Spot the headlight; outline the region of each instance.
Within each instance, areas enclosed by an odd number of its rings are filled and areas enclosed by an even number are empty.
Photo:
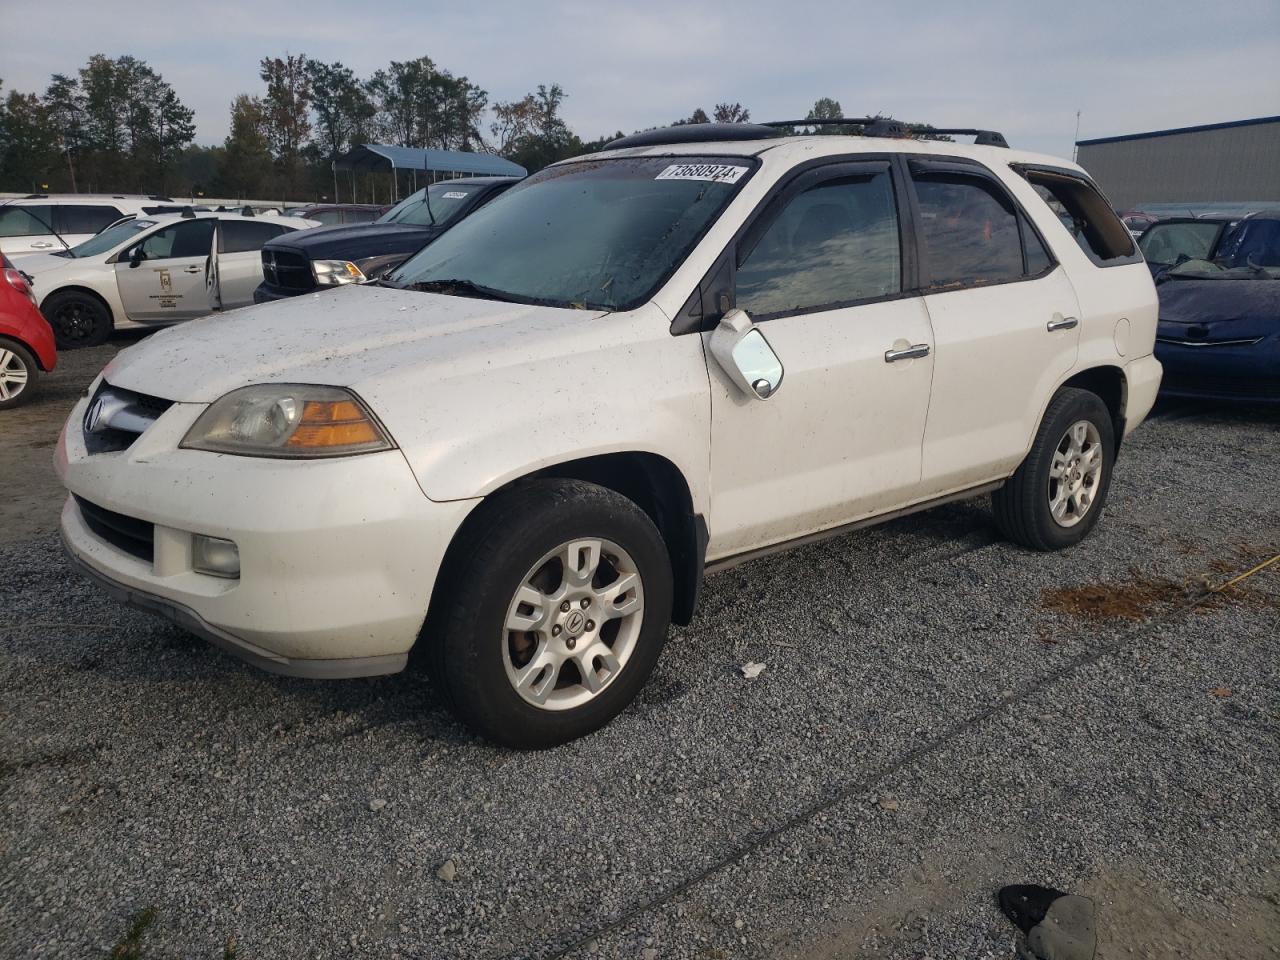
[[[196,420],[181,443],[181,447],[241,455],[286,458],[310,458],[348,455],[392,449],[393,443],[359,399],[347,390],[334,387],[291,384],[269,384],[239,388],[216,401]]]
[[[364,274],[355,264],[348,261],[336,260],[318,260],[312,262],[312,268],[317,284],[322,286],[333,285],[341,285],[367,282],[367,278]]]

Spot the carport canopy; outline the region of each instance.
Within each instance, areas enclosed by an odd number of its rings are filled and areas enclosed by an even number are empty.
[[[335,169],[368,172],[383,170],[406,170],[450,174],[463,174],[481,176],[525,176],[527,172],[522,166],[498,156],[476,152],[429,149],[373,144],[362,144],[353,148],[334,162]]]

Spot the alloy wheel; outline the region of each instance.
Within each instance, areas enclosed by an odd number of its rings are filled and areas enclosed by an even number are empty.
[[[1047,494],[1051,516],[1058,525],[1069,528],[1080,522],[1091,509],[1100,489],[1104,460],[1102,441],[1097,427],[1089,420],[1081,420],[1070,426],[1055,449],[1050,467]]]
[[[24,360],[16,353],[10,350],[0,347],[0,401],[10,401],[16,399],[27,387],[29,381],[30,373]]]
[[[502,641],[502,660],[513,689],[528,703],[543,710],[566,710],[582,706],[597,697],[622,672],[634,651],[641,631],[644,609],[643,583],[635,560],[618,544],[597,537],[569,540],[544,555],[526,574],[508,606]]]

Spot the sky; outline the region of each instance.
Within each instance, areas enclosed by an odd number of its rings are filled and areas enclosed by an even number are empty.
[[[559,83],[568,94],[562,115],[583,140],[665,124],[721,101],[741,101],[755,120],[802,118],[819,96],[837,99],[846,115],[887,114],[906,121],[1000,130],[1014,146],[1070,157],[1078,120],[1081,139],[1280,114],[1280,0],[1056,2],[829,2],[726,0],[717,3],[486,0],[481,4],[373,0],[362,4],[316,0],[297,4],[218,0],[201,4],[131,0],[124,4],[67,0],[0,0],[0,78],[4,90],[43,91],[52,72],[74,72],[94,53],[139,56],[160,73],[196,113],[198,144],[221,143],[227,132],[230,101],[240,92],[262,93],[257,60],[290,52],[345,64],[364,77],[391,61],[430,56],[437,65],[482,86],[492,101],[518,99],[541,83]]]

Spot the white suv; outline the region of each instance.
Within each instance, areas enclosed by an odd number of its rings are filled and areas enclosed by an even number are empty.
[[[37,195],[0,201],[0,250],[11,258],[27,254],[62,251],[85,241],[123,217],[182,211],[182,205],[162,196],[71,194]]]
[[[269,671],[312,677],[353,677],[400,671],[416,643],[448,703],[489,738],[520,747],[550,746],[602,726],[635,696],[657,661],[670,621],[690,622],[704,575],[742,560],[954,499],[992,492],[997,526],[1013,541],[1039,551],[1077,544],[1099,521],[1120,442],[1150,411],[1162,370],[1152,355],[1157,301],[1150,275],[1128,232],[1079,166],[1001,147],[869,136],[778,136],[766,126],[683,127],[636,136],[532,176],[413,256],[389,280],[247,310],[165,331],[117,355],[69,416],[56,459],[69,496],[61,531],[73,562],[121,599],[162,613]]]

